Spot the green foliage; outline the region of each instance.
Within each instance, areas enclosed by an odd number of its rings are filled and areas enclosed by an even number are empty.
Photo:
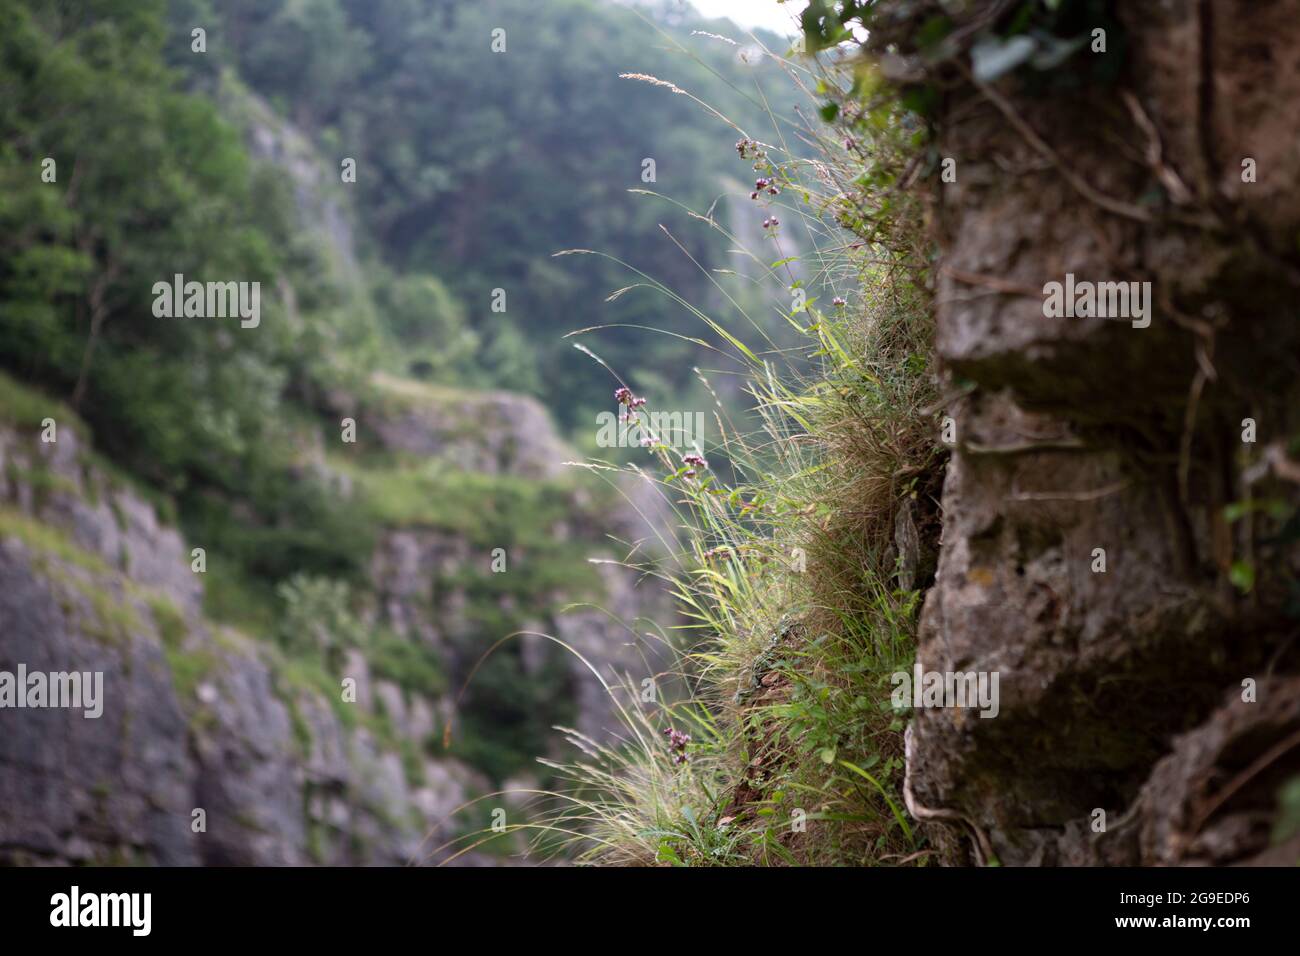
[[[357,160],[356,206],[385,263],[401,276],[394,291],[379,293],[399,307],[383,319],[412,354],[399,357],[436,376],[440,348],[456,354],[473,343],[457,328],[442,338],[449,311],[438,293],[412,297],[430,272],[456,297],[479,339],[479,362],[489,383],[542,395],[568,426],[607,406],[607,380],[560,338],[593,315],[612,328],[600,335],[600,350],[621,369],[665,368],[673,390],[685,390],[699,352],[666,335],[647,341],[622,324],[682,332],[691,322],[672,302],[644,292],[601,304],[621,276],[610,262],[551,260],[555,252],[577,246],[606,250],[697,296],[708,294],[712,283],[657,228],[663,222],[701,262],[723,265],[727,245],[721,236],[694,227],[684,210],[630,196],[629,188],[665,189],[685,205],[704,213],[720,194],[737,134],[689,98],[618,74],[644,73],[670,80],[765,140],[782,135],[771,114],[789,120],[792,96],[779,84],[764,102],[754,81],[776,75],[774,63],[758,53],[741,62],[736,47],[704,36],[690,37],[687,56],[670,47],[683,45],[624,8],[595,0],[497,0],[488,21],[476,6],[445,0],[234,0],[216,5],[212,43],[254,91],[275,104],[317,140]],[[507,26],[507,53],[491,51],[491,24]],[[657,183],[641,182],[642,159],[657,162]],[[508,293],[506,313],[490,311],[494,288]],[[698,20],[682,25],[704,30],[729,28]]]
[[[185,504],[185,526],[189,539],[203,542],[217,559],[235,562],[246,576],[281,581],[296,573],[346,577],[358,575],[373,546],[376,527],[315,479],[296,477],[289,471],[272,471],[254,487],[252,500],[229,504],[226,498],[213,495],[187,497]],[[250,512],[250,504],[258,510]]]
[[[359,726],[367,716],[355,703],[345,702],[342,698],[341,679],[333,675],[319,656],[290,656],[272,653],[268,656],[272,663],[278,692],[282,699],[295,700],[298,693],[320,697],[329,705],[338,721],[345,729],[352,730]],[[298,733],[302,742],[311,735],[305,723]]]
[[[164,645],[169,648],[179,648],[187,635],[188,629],[183,615],[171,600],[160,594],[151,594],[147,599]]]
[[[218,554],[215,560],[209,563],[204,583],[204,612],[210,618],[256,635],[272,635],[276,633],[282,605],[275,592],[275,585],[268,580],[251,577],[236,562],[223,560]]]
[[[448,688],[448,682],[437,654],[423,645],[396,637],[387,631],[381,629],[372,636],[367,652],[367,660],[375,677],[392,681],[404,689],[433,699],[445,694]]]
[[[295,333],[275,299],[276,277],[300,275],[302,268],[284,254],[291,230],[285,192],[249,163],[238,134],[220,119],[211,101],[181,91],[161,52],[176,39],[165,28],[161,1],[103,2],[75,14],[54,3],[0,5],[7,28],[0,40],[0,84],[9,92],[0,108],[0,354],[55,394],[69,396],[115,463],[158,487],[179,494],[189,527],[217,531],[218,547],[229,544],[253,571],[282,577],[288,569],[354,568],[354,554],[341,552],[339,541],[349,540],[321,490],[290,475],[293,445],[285,431],[287,388],[322,364],[313,356],[328,345]],[[262,282],[264,314],[257,330],[219,319],[156,319],[152,312],[152,286],[175,275]],[[43,409],[5,389],[5,412],[26,422]],[[236,516],[228,503],[238,498],[252,503],[251,520]],[[42,182],[42,159],[56,160],[56,182]],[[65,428],[76,420],[61,410],[54,415]]]
[[[807,50],[820,51],[842,44],[860,45],[873,53],[887,52],[894,57],[913,58],[908,82],[900,92],[904,105],[923,116],[930,116],[940,90],[952,84],[941,82],[938,75],[956,62],[967,79],[987,84],[1014,73],[1032,90],[1054,95],[1115,82],[1125,63],[1125,34],[1109,0],[1023,0],[1002,4],[945,6],[901,0],[868,3],[863,0],[807,0],[801,15]],[[1105,56],[1076,56],[1088,48],[1098,29],[1105,35]],[[833,110],[822,115],[828,122],[836,119]],[[924,80],[916,77],[918,70],[926,74]]]
[[[439,279],[429,275],[410,274],[402,276],[388,276],[376,283],[375,300],[389,330],[401,349],[408,373],[419,379],[452,382],[463,376],[477,350],[479,337],[468,327],[466,310]]]
[[[1275,821],[1271,841],[1275,845],[1283,843],[1300,833],[1300,776],[1293,776],[1278,790],[1278,800],[1279,812]]]
[[[110,570],[107,564],[99,557],[78,547],[67,535],[52,526],[45,524],[9,507],[0,507],[0,538],[15,538],[39,553],[47,554],[95,574],[107,574]]]
[[[413,466],[375,464],[360,468],[339,460],[335,466],[355,480],[360,492],[360,506],[375,522],[388,527],[427,527],[453,532],[479,547],[544,546],[553,541],[552,528],[581,517],[574,482],[563,480],[534,480],[511,475],[464,471],[437,460]]]
[[[47,418],[53,418],[60,428],[69,428],[85,432],[85,427],[76,415],[65,404],[50,397],[38,390],[20,383],[8,374],[0,371],[0,421],[25,430],[36,430],[42,428],[42,422]]]
[[[487,343],[481,361],[492,381],[511,390],[539,396],[544,391],[541,374],[533,352],[524,334],[515,325],[503,324],[496,330]]]
[[[456,728],[450,753],[482,770],[494,780],[503,780],[524,767],[535,765],[536,758],[550,749],[553,727],[572,724],[578,711],[567,661],[558,653],[544,651],[540,671],[530,672],[523,665],[521,647],[517,639],[503,644],[484,660],[474,675],[464,703],[460,725]]]
[[[297,574],[277,588],[285,608],[279,620],[278,637],[286,651],[299,656],[322,655],[328,660],[337,659],[342,651],[360,646],[366,641],[366,628],[352,611],[350,590],[345,582]]]
[[[212,651],[206,648],[187,647],[188,627],[180,610],[165,595],[151,594],[146,598],[163,644],[163,650],[172,674],[173,686],[178,698],[193,705],[196,691],[200,683],[212,676],[218,666],[218,659]]]
[[[153,283],[177,272],[268,280],[275,261],[254,220],[243,148],[207,102],[179,93],[161,61],[161,3],[102,3],[89,19],[74,20],[53,3],[6,10],[0,80],[11,93],[0,112],[0,169],[6,200],[0,210],[0,241],[5,247],[0,268],[0,296],[8,317],[0,327],[0,354],[27,357],[27,366],[49,382],[71,388],[84,376],[81,410],[100,434],[138,461],[150,460],[156,475],[203,471],[211,455],[231,452],[231,433],[254,437],[260,432],[258,410],[276,345],[270,336],[233,337],[210,322],[157,322],[151,313]],[[47,156],[59,163],[57,183],[41,182],[41,160]],[[49,103],[79,104],[75,117]],[[99,335],[86,337],[87,319]]]

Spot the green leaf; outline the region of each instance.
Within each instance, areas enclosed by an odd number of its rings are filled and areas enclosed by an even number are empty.
[[[912,830],[901,810],[880,782],[874,777],[861,768],[847,761],[841,760],[840,765],[863,777],[873,785],[887,803],[895,819],[903,830],[909,841],[913,840]]]
[[[679,866],[683,865],[677,853],[667,840],[661,840],[656,856],[659,862],[668,862],[674,865]]]
[[[1253,589],[1255,582],[1255,569],[1249,562],[1238,560],[1231,565],[1229,572],[1229,580],[1243,593],[1248,593]]]

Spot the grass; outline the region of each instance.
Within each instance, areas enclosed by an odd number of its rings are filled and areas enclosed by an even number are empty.
[[[67,535],[56,527],[45,524],[13,508],[0,506],[0,538],[16,538],[34,550],[54,557],[95,574],[105,574],[110,572],[109,565],[98,556],[81,548]]]
[[[563,594],[566,602],[596,598],[603,594],[603,582],[587,558],[610,549],[592,537],[587,530],[600,527],[599,513],[610,499],[601,483],[566,479],[544,480],[462,471],[437,460],[415,464],[399,459],[373,462],[363,467],[344,459],[332,460],[330,465],[349,476],[358,490],[360,506],[377,528],[435,530],[469,543],[472,558],[456,571],[440,576],[440,590],[462,589],[469,600],[468,615],[488,633],[506,633],[520,623],[510,614],[502,614],[503,599],[510,606],[521,603],[535,614],[556,603],[555,595]],[[506,573],[492,573],[492,557],[496,548],[505,550]],[[596,486],[594,492],[580,485]]]
[[[0,421],[24,430],[41,429],[44,419],[51,418],[56,422],[59,429],[71,428],[84,435],[89,433],[87,426],[68,406],[57,400],[50,398],[38,390],[19,382],[8,374],[0,372]]]
[[[90,448],[90,427],[65,404],[49,397],[35,387],[21,382],[0,370],[0,422],[23,431],[39,431],[45,418],[52,418],[57,424],[57,434],[72,431],[82,438],[79,457],[85,479],[84,495],[91,504],[97,503],[103,490],[128,490],[152,505],[160,523],[177,524],[177,511],[174,501],[167,495],[125,471],[113,461]],[[10,465],[9,477],[31,484],[39,502],[52,493],[81,496],[83,492],[72,480],[52,472],[43,461],[37,459],[27,468]]]
[[[548,481],[461,470],[439,459],[417,462],[393,460],[381,464],[374,458],[363,467],[342,456],[331,456],[330,465],[354,480],[361,494],[363,505],[376,523],[391,528],[430,527],[462,535],[479,545],[500,543],[503,532],[514,538],[520,529],[535,527],[542,529],[537,539],[544,539],[547,529],[573,516],[574,483],[560,479]]]
[[[772,308],[806,343],[793,351],[776,348],[766,325],[718,285],[752,341],[640,272],[639,281],[693,311],[748,384],[751,407],[716,414],[720,439],[704,452],[710,467],[688,467],[671,448],[654,447],[661,490],[679,524],[662,536],[683,543],[671,564],[643,569],[668,581],[686,621],[676,630],[674,674],[690,691],[676,703],[644,703],[628,692],[622,740],[600,743],[569,732],[581,758],[551,764],[562,784],[540,802],[534,846],[591,864],[732,865],[873,865],[925,861],[924,838],[905,812],[902,794],[904,716],[891,707],[889,675],[913,662],[920,593],[931,570],[944,451],[937,439],[938,378],[933,366],[922,210],[895,188],[919,139],[890,100],[872,112],[860,105],[869,94],[856,79],[803,62],[788,62],[791,80],[837,103],[843,129],[807,129],[804,138],[818,147],[815,162],[747,138],[741,151],[758,175],[780,182],[780,197],[752,210],[758,216],[773,211],[811,247],[795,259],[774,239],[772,262],[750,255],[771,291]],[[669,729],[691,734],[683,754],[664,737]],[[915,530],[916,547],[895,532],[901,523]],[[608,476],[619,469],[594,461],[590,470]],[[727,231],[708,215],[695,215],[712,228]]]
[[[283,681],[281,696],[302,692],[319,695],[327,701],[341,725],[349,731],[354,729],[363,722],[364,713],[359,704],[344,701],[341,679],[333,677],[321,662],[303,657],[289,657],[268,644],[268,661],[277,678]]]
[[[189,631],[183,614],[170,599],[163,595],[154,593],[146,595],[146,602],[149,606],[163,646],[164,654],[172,674],[173,686],[178,699],[193,708],[196,698],[198,686],[213,675],[219,666],[218,658],[213,652],[205,648],[189,648],[185,647]]]
[[[66,613],[74,613],[76,606],[70,596],[75,593],[90,604],[90,615],[84,623],[85,633],[108,645],[125,645],[141,630],[141,620],[129,601],[130,583],[122,579],[122,594],[115,593],[106,582],[120,580],[117,574],[101,557],[83,549],[63,532],[11,508],[0,506],[0,540],[12,538],[21,541],[35,553],[33,567],[64,591],[63,608]]]
[[[6,466],[6,477],[10,483],[20,483],[28,485],[32,489],[34,507],[38,512],[44,508],[53,494],[79,496],[80,490],[75,482],[53,471],[43,460],[39,460],[30,467],[22,467],[11,460]]]
[[[489,405],[494,403],[491,394],[430,382],[397,377],[384,373],[377,373],[370,380],[366,400],[377,403],[386,411],[394,411],[426,409],[430,406],[453,406],[471,408],[476,405]],[[458,413],[455,418],[462,423],[463,434],[472,434],[480,423],[472,414]]]
[[[373,636],[366,658],[376,679],[391,681],[406,690],[433,699],[445,694],[448,688],[447,679],[437,655],[424,645],[399,638],[380,628]]]

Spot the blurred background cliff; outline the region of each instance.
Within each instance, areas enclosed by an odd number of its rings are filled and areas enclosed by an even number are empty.
[[[708,411],[712,400],[692,370],[706,360],[695,317],[670,298],[642,288],[605,301],[632,280],[620,259],[699,304],[756,296],[721,236],[688,215],[691,208],[737,224],[749,190],[733,147],[740,134],[687,96],[618,74],[647,73],[691,91],[760,139],[788,136],[794,94],[746,34],[678,3],[624,5],[588,0],[105,0],[0,0],[0,669],[104,671],[105,711],[97,721],[70,710],[0,710],[0,863],[389,864],[447,859],[444,842],[484,826],[507,798],[478,796],[548,783],[536,759],[562,748],[557,723],[598,737],[613,730],[607,695],[575,656],[539,636],[494,643],[521,629],[556,635],[613,679],[653,677],[668,604],[651,580],[609,561],[654,559],[655,498],[636,486],[601,483],[562,465],[596,451],[597,420],[620,383],[563,335],[580,327],[611,326],[578,339],[662,408]],[[261,321],[154,318],[152,286],[173,278],[261,283]],[[503,836],[457,862],[513,860],[522,844]],[[762,231],[750,215],[736,239],[758,245]],[[610,257],[552,255],[578,246]],[[774,50],[787,39],[758,34]]]

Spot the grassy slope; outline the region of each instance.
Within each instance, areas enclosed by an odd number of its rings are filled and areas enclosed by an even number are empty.
[[[894,525],[901,508],[924,539],[933,529],[943,455],[933,414],[938,382],[931,360],[929,302],[919,245],[920,211],[892,193],[915,137],[888,105],[873,116],[841,109],[839,130],[809,130],[822,151],[815,167],[774,146],[746,149],[756,175],[777,179],[780,199],[762,198],[753,215],[778,217],[814,241],[799,280],[774,253],[767,271],[774,307],[806,335],[807,349],[790,361],[728,338],[725,320],[702,316],[747,373],[761,422],[755,427],[725,423],[723,438],[709,454],[720,467],[690,476],[675,451],[657,449],[665,495],[676,503],[688,540],[676,566],[665,571],[693,624],[684,636],[679,668],[693,690],[681,701],[663,706],[626,694],[626,743],[616,746],[578,739],[589,757],[561,768],[572,788],[553,799],[550,833],[586,829],[586,836],[568,838],[585,862],[693,865],[894,863],[925,859],[924,843],[902,807],[902,715],[892,707],[890,673],[911,667],[925,562],[923,554],[898,554]],[[848,77],[840,74],[817,94],[852,107]],[[804,65],[791,65],[794,83],[815,84]],[[805,307],[789,302],[800,288],[809,296]],[[690,742],[672,741],[668,732],[689,733]],[[864,240],[850,246],[842,228]]]

